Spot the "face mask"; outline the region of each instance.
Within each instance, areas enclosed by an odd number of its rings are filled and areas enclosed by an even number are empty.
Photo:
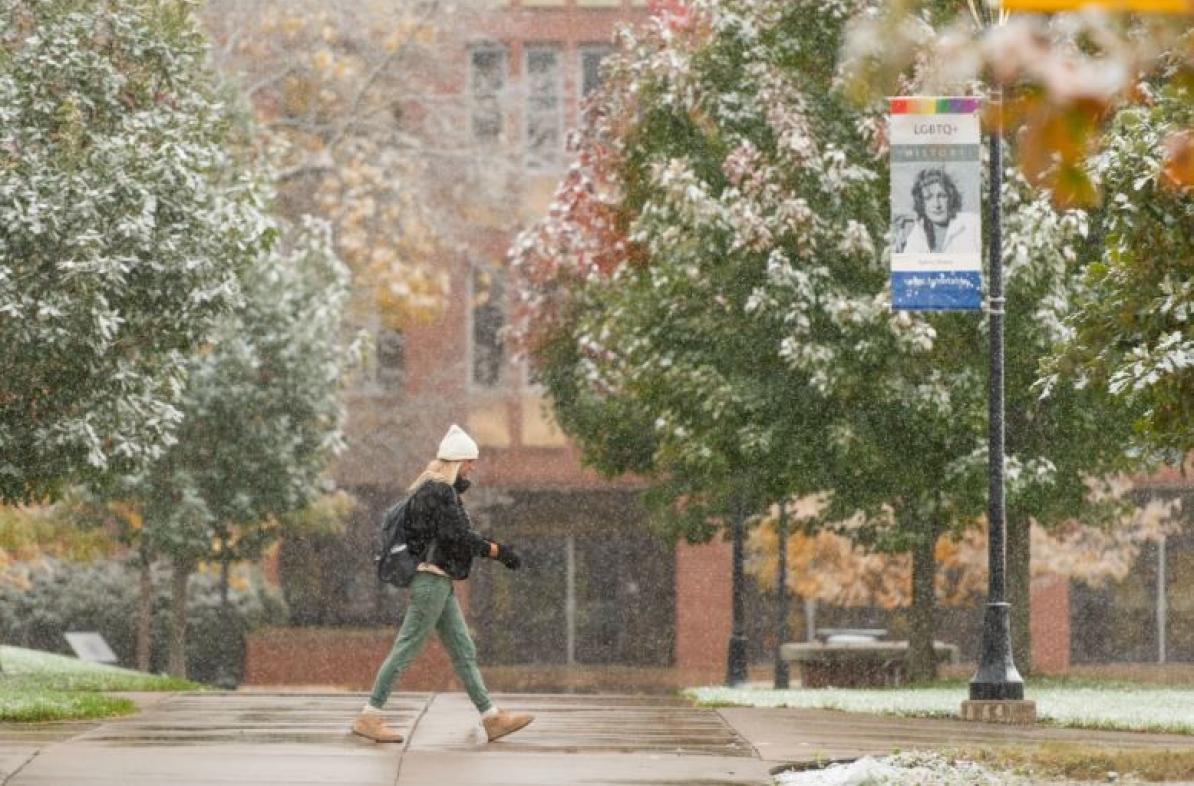
[[[454,488],[458,494],[464,493],[471,485],[471,481],[461,476],[458,476],[453,485]]]

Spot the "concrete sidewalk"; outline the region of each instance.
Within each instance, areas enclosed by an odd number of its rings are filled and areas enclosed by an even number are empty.
[[[1118,749],[1189,750],[1194,747],[1194,736],[1065,728],[1041,725],[1015,726],[954,720],[870,715],[829,710],[724,708],[717,710],[725,722],[754,747],[760,758],[777,767],[785,763],[796,763],[830,759],[852,759],[867,755],[885,755],[897,750],[956,748],[1020,744],[1071,743]]]
[[[534,712],[538,719],[530,727],[498,743],[486,744],[474,709],[463,694],[395,694],[387,708],[388,721],[408,736],[405,744],[376,744],[349,734],[349,723],[365,702],[365,694],[178,694],[133,717],[115,720],[43,747],[2,781],[3,786],[207,786],[235,784],[339,784],[357,786],[388,786],[412,784],[513,786],[517,784],[745,784],[770,784],[768,766],[754,755],[753,749],[712,710],[696,709],[680,699],[607,696],[495,695],[500,706]],[[16,726],[0,726],[0,741]]]
[[[496,695],[501,706],[534,712],[538,719],[530,727],[497,743],[487,745],[473,709],[463,694],[395,694],[388,708],[389,721],[408,736],[405,744],[375,744],[349,734],[348,725],[365,700],[364,694],[218,693],[175,695],[146,706],[142,714],[101,724],[0,725],[0,786],[228,786],[232,784],[338,784],[357,786],[520,786],[685,784],[711,786],[768,786],[771,771],[788,763],[972,743],[1072,740],[1118,747],[1190,747],[1191,737],[1056,729],[1044,727],[1014,728],[954,721],[880,717],[815,710],[694,708],[681,699],[602,695]]]

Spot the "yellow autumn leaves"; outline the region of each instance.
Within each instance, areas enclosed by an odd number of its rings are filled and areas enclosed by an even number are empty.
[[[0,506],[0,582],[26,589],[26,572],[11,569],[18,563],[34,563],[48,557],[78,560],[92,559],[110,555],[116,546],[102,529],[82,529],[57,506]]]
[[[912,604],[912,560],[908,553],[886,554],[868,551],[841,535],[824,530],[812,535],[790,531],[787,544],[787,588],[798,596],[844,607],[877,606],[888,610]],[[1114,528],[1087,526],[1075,521],[1049,532],[1034,523],[1031,529],[1032,576],[1056,575],[1090,584],[1122,580],[1136,563],[1141,547],[1177,530],[1176,516],[1179,509],[1174,503],[1154,501],[1137,510]],[[945,606],[967,606],[984,597],[987,590],[987,546],[985,525],[966,529],[959,537],[943,536],[936,542],[934,555],[937,566],[935,580],[938,603]],[[750,536],[748,569],[764,587],[775,588],[778,571],[778,536],[774,514],[755,527]]]
[[[313,213],[332,222],[337,252],[354,273],[354,313],[359,323],[379,323],[394,328],[438,317],[447,293],[446,261],[452,260],[452,212],[440,199],[445,173],[420,154],[418,101],[445,101],[429,48],[438,45],[445,25],[457,21],[447,14],[428,15],[421,5],[372,1],[333,8],[307,0],[264,0],[251,4],[216,1],[208,7],[208,25],[219,56],[217,65],[244,85],[257,120],[262,148],[272,150],[278,171],[278,206],[290,219]]]

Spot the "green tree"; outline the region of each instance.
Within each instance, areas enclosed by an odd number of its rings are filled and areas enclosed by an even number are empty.
[[[1029,518],[1050,526],[1080,513],[1108,527],[1121,520],[1126,498],[1097,492],[1103,504],[1084,506],[1086,475],[1146,467],[1160,456],[1177,463],[1190,448],[1190,289],[1184,233],[1169,231],[1189,219],[1190,184],[1194,181],[1194,133],[1190,132],[1194,39],[1183,15],[994,15],[989,8],[947,0],[890,1],[851,24],[842,71],[850,91],[859,98],[908,90],[913,71],[926,92],[954,91],[979,79],[1000,91],[1001,103],[991,105],[986,119],[999,121],[1017,167],[1039,190],[1026,190],[1022,183],[1005,196],[1005,233],[1015,249],[1004,257],[1009,267],[1033,248],[1040,272],[1065,262],[1065,280],[1052,284],[1038,273],[1028,277],[1029,292],[1009,295],[1009,304],[1026,308],[1033,321],[1007,324],[1009,354],[1029,346],[1024,363],[1012,362],[1008,370],[1008,446],[1013,455],[1025,450],[1048,456],[1047,481],[1008,498],[1008,559],[1016,661],[1029,664],[1028,607]],[[1054,206],[1085,205],[1091,213],[1051,211],[1045,199]],[[1029,389],[1044,394],[1039,404],[1023,396]],[[1075,235],[1074,218],[1091,227]]]
[[[1107,196],[1102,209],[1095,214],[1102,241],[1086,271],[1086,287],[1076,302],[1065,344],[1047,367],[1046,387],[1063,378],[1104,389],[1136,410],[1135,435],[1143,447],[1162,450],[1174,464],[1194,450],[1194,232],[1194,188],[1168,176],[1165,166],[1166,140],[1180,129],[1194,125],[1194,84],[1175,81],[1162,87],[1152,107],[1131,107],[1118,113],[1104,136],[1104,151],[1092,160],[1092,175]]]
[[[123,493],[142,507],[148,552],[169,558],[175,571],[169,671],[181,676],[185,665],[185,604],[187,580],[200,560],[218,560],[226,577],[230,562],[254,558],[279,535],[278,517],[301,509],[327,490],[320,477],[342,445],[343,409],[341,390],[360,355],[361,342],[344,335],[343,322],[349,275],[332,250],[327,224],[311,220],[291,234],[293,240],[249,268],[242,283],[245,295],[243,306],[219,324],[209,344],[191,359],[182,404],[183,417],[176,443],[146,472],[130,478]]]
[[[252,184],[234,173],[225,149],[233,130],[205,63],[206,47],[187,3],[150,0],[0,0],[0,346],[0,501],[33,501],[57,495],[66,481],[100,479],[158,457],[181,419],[177,405],[189,353],[202,341],[213,320],[236,303],[238,271],[260,251],[270,234]]]
[[[886,286],[887,176],[881,114],[852,107],[836,89],[833,59],[856,3],[698,2],[664,9],[643,39],[629,41],[610,67],[581,136],[576,166],[557,194],[554,213],[523,236],[513,250],[525,312],[520,334],[552,396],[562,427],[576,439],[588,461],[608,473],[635,471],[656,479],[652,493],[676,534],[705,540],[717,530],[708,513],[724,511],[739,494],[753,512],[782,497],[823,491],[827,502],[814,526],[834,528],[871,549],[913,554],[912,674],[931,677],[934,618],[934,545],[941,534],[974,525],[986,508],[986,327],[980,315],[892,313]],[[1083,513],[1088,478],[1123,466],[1117,427],[1101,399],[1067,385],[1043,399],[1030,387],[1043,352],[1053,345],[1076,278],[1072,263],[1085,232],[1082,213],[1059,214],[1015,178],[1003,192],[1011,221],[1004,253],[1013,308],[1009,315],[1009,504],[1041,521]]]
[[[886,195],[878,116],[856,112],[833,89],[834,63],[822,53],[837,50],[851,5],[700,3],[660,15],[652,33],[614,63],[592,114],[596,121],[581,145],[581,164],[555,201],[569,208],[526,235],[515,251],[530,313],[525,336],[566,428],[592,461],[607,471],[648,470],[659,480],[652,496],[663,503],[680,535],[706,540],[718,526],[707,515],[742,499],[752,512],[790,494],[833,490],[825,522],[849,523],[853,535],[877,548],[908,549],[914,540],[932,543],[947,520],[935,497],[948,462],[957,455],[959,422],[940,410],[941,401],[974,381],[931,370],[935,329],[929,320],[890,312],[881,295],[888,276],[878,259]],[[603,245],[623,252],[600,254]]]

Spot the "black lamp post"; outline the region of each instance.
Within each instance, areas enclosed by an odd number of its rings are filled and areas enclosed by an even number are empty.
[[[1004,340],[1003,321],[1005,301],[1003,291],[1001,249],[1001,192],[1002,168],[1001,128],[997,127],[990,135],[990,169],[989,326],[990,356],[989,399],[989,469],[988,531],[989,589],[981,642],[979,667],[969,686],[970,700],[1022,700],[1024,696],[1023,681],[1013,662],[1010,629],[1010,604],[1005,601],[1004,380]],[[1001,95],[997,94],[993,101],[1001,102]]]
[[[744,608],[743,561],[745,517],[743,502],[739,501],[735,504],[732,528],[732,611],[731,632],[728,647],[726,682],[727,686],[738,686],[747,680],[747,661],[746,650],[747,640],[744,629]]]
[[[777,586],[778,593],[777,632],[774,685],[775,689],[786,689],[790,687],[789,667],[782,657],[782,647],[787,637],[788,602],[786,549],[787,535],[787,522],[786,503],[782,500],[779,504],[779,513],[777,529],[778,553]]]

